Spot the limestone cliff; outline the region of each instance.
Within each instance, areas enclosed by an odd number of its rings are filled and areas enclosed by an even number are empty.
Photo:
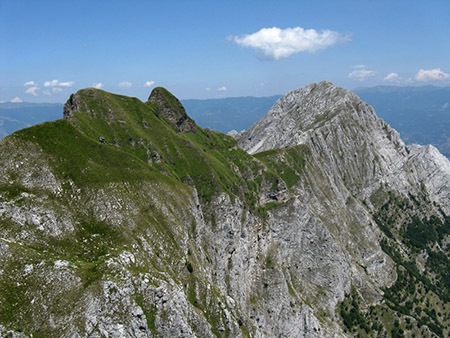
[[[82,90],[71,97],[65,107],[65,119],[21,130],[0,142],[0,332],[1,336],[144,337],[334,337],[399,335],[442,336],[449,335],[449,260],[450,164],[434,147],[405,147],[398,134],[376,116],[373,110],[355,95],[326,81],[288,93],[259,121],[235,141],[232,137],[197,127],[171,93],[161,88],[146,102],[93,89]]]

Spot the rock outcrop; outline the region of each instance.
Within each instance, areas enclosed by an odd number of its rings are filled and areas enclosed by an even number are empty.
[[[180,101],[165,89],[160,87],[153,89],[153,90],[148,99],[148,102],[154,103],[158,106],[159,112],[164,117],[181,132],[189,132],[193,130],[195,126],[195,122],[188,116],[183,106]]]
[[[355,95],[326,81],[287,93],[254,127],[239,135],[237,143],[232,137],[197,127],[171,93],[161,88],[154,90],[147,103],[93,89],[78,92],[66,103],[65,119],[25,129],[2,140],[0,150],[0,334],[5,336],[142,337],[333,337],[400,335],[444,336],[449,334],[448,284],[450,212],[450,163],[433,147],[405,146],[397,133],[377,117],[372,109]],[[98,142],[100,134],[106,142]]]

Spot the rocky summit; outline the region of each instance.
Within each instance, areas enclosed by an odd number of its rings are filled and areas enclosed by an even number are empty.
[[[94,89],[84,89],[72,95],[64,107],[64,118],[19,131],[0,141],[0,337],[418,337],[447,337],[450,332],[450,162],[432,146],[405,146],[398,133],[377,117],[373,109],[351,92],[325,81],[295,90],[282,97],[261,120],[235,138],[196,126],[179,101],[164,88],[156,88],[147,102]]]

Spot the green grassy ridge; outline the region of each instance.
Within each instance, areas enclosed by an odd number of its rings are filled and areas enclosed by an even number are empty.
[[[70,122],[76,126],[94,141],[104,136],[106,146],[114,146],[128,153],[133,154],[147,164],[149,152],[161,158],[160,164],[155,167],[172,175],[179,180],[187,176],[191,177],[201,188],[206,181],[210,183],[199,193],[207,195],[207,190],[215,191],[218,185],[211,170],[210,158],[202,154],[202,150],[182,135],[177,133],[173,127],[157,114],[158,108],[151,102],[144,103],[136,99],[119,96],[101,91],[95,92],[90,91],[77,93],[86,104],[86,111],[75,113]]]
[[[70,200],[74,189],[103,189],[106,185],[128,183],[138,188],[144,182],[161,183],[161,188],[173,191],[185,188],[184,182],[193,183],[205,208],[216,193],[227,192],[233,200],[236,195],[246,202],[246,207],[258,214],[262,206],[258,205],[262,181],[270,182],[275,188],[280,176],[291,186],[297,182],[304,163],[302,146],[283,150],[273,151],[254,157],[239,149],[234,139],[226,135],[197,127],[194,133],[181,133],[155,114],[156,107],[151,103],[144,103],[136,99],[108,93],[100,90],[89,89],[77,92],[77,102],[84,111],[74,112],[70,118],[42,124],[15,133],[12,137],[39,145],[52,168],[53,172],[62,183],[65,199],[53,202],[71,205],[72,214],[77,218],[75,233],[61,238],[55,238],[48,244],[35,230],[36,248],[53,252],[55,257],[62,257],[70,261],[88,262],[101,261],[107,247],[124,246],[124,236],[105,237],[94,247],[90,247],[91,235],[85,231],[91,227],[94,235],[104,235],[101,222],[90,217],[84,203]],[[154,237],[176,246],[175,229],[165,228],[167,221],[151,204],[141,210],[142,225],[150,222],[153,226],[132,231],[152,232]],[[30,190],[17,184],[2,187],[8,196],[17,196]],[[148,151],[158,153],[161,162],[149,164]],[[281,164],[276,161],[281,153],[288,161]],[[129,192],[121,191],[121,187],[115,194],[130,196]],[[130,229],[112,229],[111,231],[128,231]],[[100,142],[98,136],[104,137],[106,142]]]
[[[149,102],[144,103],[135,98],[131,98],[93,89],[77,91],[77,100],[82,102],[82,111],[73,113],[68,121],[77,130],[93,142],[91,147],[97,147],[114,148],[118,151],[134,156],[147,166],[150,161],[155,171],[166,173],[177,180],[184,181],[189,177],[193,181],[202,201],[208,203],[214,195],[222,191],[227,192],[230,196],[239,195],[245,198],[245,193],[257,194],[257,186],[245,178],[244,172],[251,171],[251,180],[260,179],[273,180],[276,175],[258,160],[237,147],[236,140],[226,135],[196,126],[193,132],[181,133],[158,113],[159,108],[155,103]],[[179,109],[178,102],[167,90],[162,90],[168,106]],[[99,142],[100,137],[105,139],[104,143]],[[80,161],[83,167],[87,161]],[[101,161],[99,168],[106,164]],[[153,161],[152,158],[157,158],[161,161]]]
[[[96,185],[118,181],[127,181],[161,179],[161,174],[146,165],[134,154],[115,147],[104,145],[87,137],[76,129],[66,120],[58,120],[19,131],[14,136],[37,143],[50,158],[50,162],[55,168],[54,172],[61,180],[71,180],[79,186]]]

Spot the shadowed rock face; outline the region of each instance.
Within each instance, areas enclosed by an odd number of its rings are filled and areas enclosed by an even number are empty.
[[[72,94],[69,98],[64,105],[63,113],[63,117],[66,119],[70,119],[73,115],[74,112],[77,112],[84,108],[80,106],[84,106],[84,102],[81,100],[77,94]]]
[[[448,336],[448,294],[444,286],[450,229],[449,163],[434,147],[405,147],[398,134],[376,116],[372,108],[354,94],[325,81],[292,91],[279,100],[266,115],[236,141],[230,137],[197,127],[174,96],[161,87],[154,90],[146,102],[93,89],[82,90],[68,100],[64,113],[65,119],[20,131],[0,143],[0,335],[24,336],[217,337],[317,337],[390,336],[396,322],[409,336]],[[421,229],[427,242],[417,239],[411,229]],[[439,256],[439,264],[427,261]],[[98,142],[99,135],[104,136],[107,142]]]
[[[195,127],[195,123],[187,114],[183,106],[179,100],[165,89],[160,87],[158,87],[153,90],[148,99],[148,102],[155,103],[159,108],[159,113],[181,132],[189,132],[193,131]]]

